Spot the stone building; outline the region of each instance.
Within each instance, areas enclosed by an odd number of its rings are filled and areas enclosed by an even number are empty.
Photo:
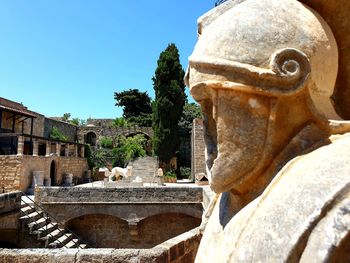
[[[75,182],[81,181],[84,173],[88,168],[87,162],[84,156],[84,149],[83,144],[77,143],[76,126],[48,118],[41,114],[29,110],[22,104],[2,98],[0,99],[0,187],[5,191],[20,190],[25,192],[32,183],[32,173],[35,171],[44,171],[44,179],[47,185],[61,185],[65,174],[73,174]],[[50,138],[50,134],[53,127],[57,127],[60,131],[67,139],[67,141],[62,141]]]
[[[198,183],[207,183],[206,169],[205,158],[205,146],[203,130],[203,119],[197,118],[193,120],[193,122],[191,140],[191,176],[192,180],[194,180]]]

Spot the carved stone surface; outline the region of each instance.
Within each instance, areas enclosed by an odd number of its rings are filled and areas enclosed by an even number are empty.
[[[314,262],[322,262],[325,258],[346,262],[347,257],[349,204],[347,200],[350,182],[350,156],[347,152],[350,146],[350,134],[340,135],[350,131],[350,122],[342,121],[336,112],[331,99],[338,71],[338,48],[330,27],[317,12],[295,0],[232,0],[224,3],[200,18],[198,27],[199,39],[189,60],[189,68],[185,79],[193,96],[201,106],[204,118],[206,150],[206,162],[210,186],[217,194],[205,215],[202,229],[206,226],[196,260],[198,262],[295,262],[301,259],[308,263],[313,253],[322,253],[319,258],[313,257]],[[336,237],[328,232],[335,229]],[[331,220],[337,220],[337,225]]]
[[[349,17],[350,11],[350,1],[346,0],[299,0],[315,10],[324,18],[331,28],[337,41],[339,49],[339,70],[334,93],[332,97],[338,114],[345,119],[350,119],[350,63],[350,21]]]

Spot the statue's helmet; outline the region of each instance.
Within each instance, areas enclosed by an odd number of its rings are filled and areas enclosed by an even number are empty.
[[[224,83],[225,88],[230,88],[230,83],[244,84],[240,87],[244,93],[244,86],[251,92],[255,92],[273,96],[289,96],[307,87],[317,113],[328,119],[339,119],[331,100],[338,69],[338,52],[336,42],[331,30],[325,21],[315,11],[295,0],[231,0],[215,8],[200,18],[198,22],[198,29],[199,39],[189,60],[189,66],[186,81],[194,98],[202,92],[201,87],[208,82],[219,82]],[[233,89],[238,85],[232,85]]]

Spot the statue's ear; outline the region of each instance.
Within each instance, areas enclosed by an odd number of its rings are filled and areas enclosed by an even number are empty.
[[[247,0],[229,0],[217,6],[216,8],[212,9],[200,17],[199,18],[197,22],[198,29],[197,30],[198,35],[200,36],[204,28],[210,24],[217,18],[221,15],[235,6]]]

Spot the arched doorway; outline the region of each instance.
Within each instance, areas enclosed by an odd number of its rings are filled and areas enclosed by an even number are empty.
[[[85,137],[85,142],[86,144],[90,144],[92,146],[96,146],[96,134],[93,132],[88,132]]]
[[[51,185],[54,186],[56,181],[56,165],[54,159],[51,163],[50,168],[50,173]]]

